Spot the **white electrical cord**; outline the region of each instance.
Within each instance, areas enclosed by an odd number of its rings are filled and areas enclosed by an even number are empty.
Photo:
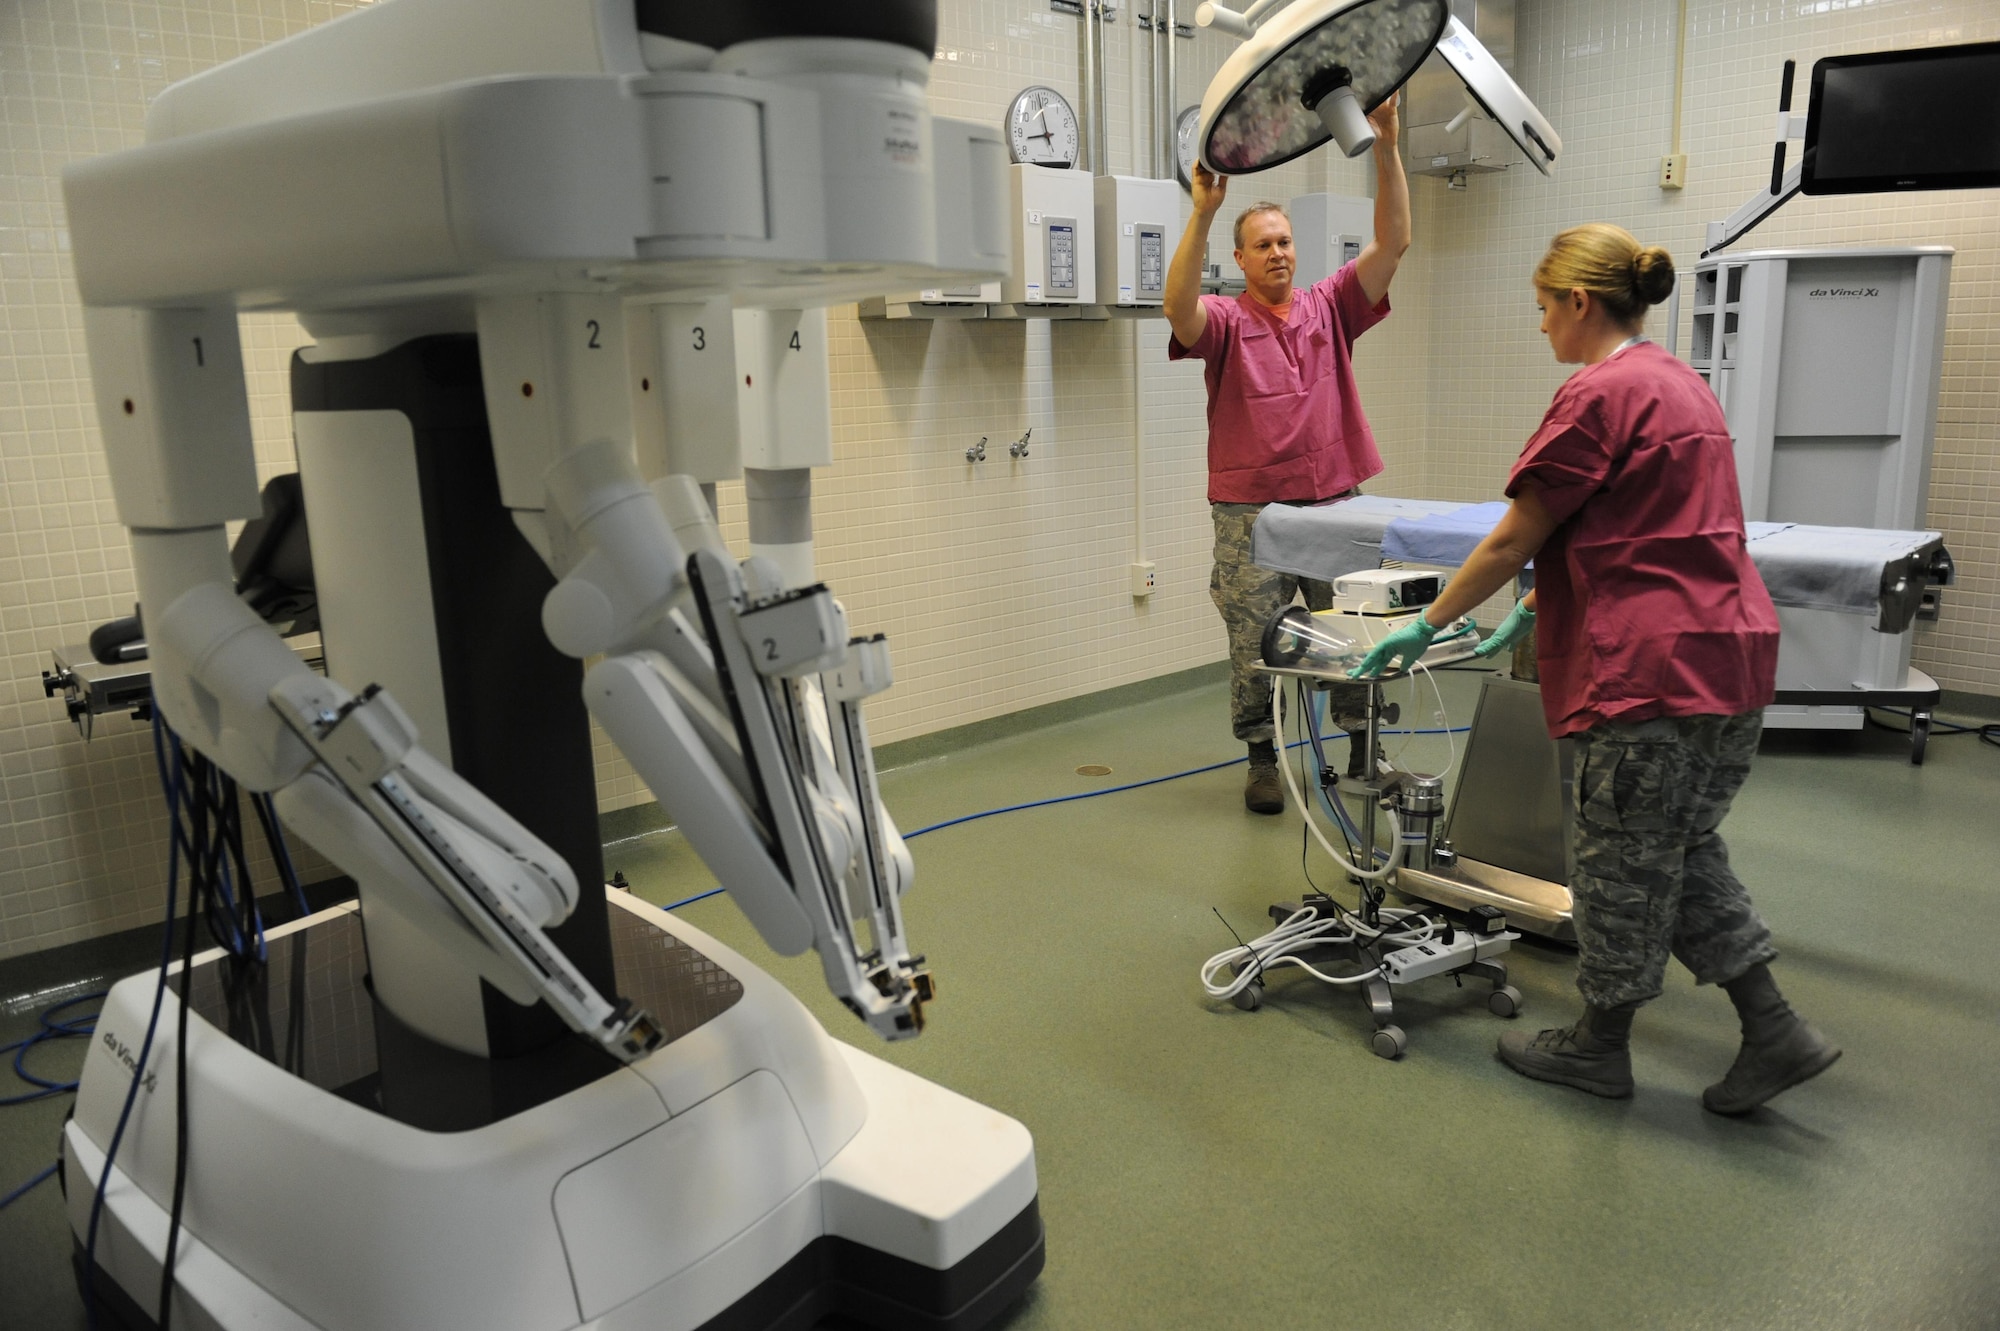
[[[1438,705],[1436,716],[1439,727],[1443,730],[1449,746],[1450,758],[1442,772],[1436,774],[1441,780],[1454,770],[1458,759],[1455,736],[1447,715],[1447,708],[1433,670],[1419,662],[1413,667],[1412,709],[1415,705],[1414,673],[1421,671],[1431,686]]]
[[[1343,871],[1364,882],[1382,882],[1394,874],[1402,854],[1401,825],[1393,810],[1386,811],[1390,833],[1390,846],[1387,859],[1380,868],[1365,870],[1351,863],[1327,838],[1314,818],[1310,804],[1303,797],[1289,763],[1284,760],[1283,688],[1275,679],[1272,691],[1274,732],[1279,743],[1280,771],[1293,800],[1300,809],[1309,830],[1325,851]],[[1374,847],[1362,847],[1363,857],[1371,857]]]
[[[1421,928],[1393,928],[1419,912],[1392,908],[1380,912],[1386,928],[1373,930],[1356,917],[1345,913],[1316,917],[1312,908],[1303,906],[1269,932],[1249,942],[1214,955],[1200,969],[1204,990],[1212,997],[1229,1000],[1271,970],[1286,966],[1299,967],[1323,982],[1338,986],[1356,985],[1383,973],[1379,965],[1352,975],[1332,975],[1320,970],[1295,954],[1330,945],[1362,943],[1388,943],[1406,947],[1434,938],[1441,928],[1436,920],[1424,917]],[[1216,976],[1234,967],[1241,968],[1227,983],[1218,983]]]

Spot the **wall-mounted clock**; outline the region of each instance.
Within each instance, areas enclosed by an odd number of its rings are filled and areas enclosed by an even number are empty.
[[[1198,138],[1201,108],[1197,105],[1191,105],[1180,113],[1176,121],[1176,175],[1183,187],[1191,191],[1193,180],[1192,172],[1199,150]]]
[[[1074,166],[1079,156],[1080,144],[1079,122],[1075,112],[1066,99],[1054,89],[1038,85],[1025,88],[1014,99],[1005,118],[1012,161],[1064,169]]]

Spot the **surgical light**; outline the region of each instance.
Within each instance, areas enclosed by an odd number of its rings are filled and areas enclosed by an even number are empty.
[[[1226,60],[1202,99],[1197,142],[1201,162],[1220,175],[1247,174],[1280,166],[1332,139],[1350,159],[1370,149],[1376,138],[1365,116],[1400,88],[1435,49],[1465,84],[1474,100],[1516,143],[1538,170],[1547,175],[1562,147],[1553,127],[1442,0],[1297,0],[1280,10],[1274,0],[1260,0],[1239,14],[1209,0],[1197,9],[1197,23],[1245,38],[1242,45]]]
[[[1204,98],[1202,156],[1216,171],[1235,175],[1268,169],[1300,156],[1332,138],[1350,159],[1368,150],[1376,138],[1364,117],[1404,83],[1441,39],[1450,16],[1445,0],[1300,0],[1254,32],[1225,63]]]

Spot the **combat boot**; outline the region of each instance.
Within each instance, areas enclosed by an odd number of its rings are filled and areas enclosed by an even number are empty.
[[[1607,1009],[1586,1006],[1583,1016],[1572,1027],[1543,1030],[1531,1036],[1523,1032],[1508,1032],[1499,1039],[1498,1057],[1510,1067],[1528,1077],[1580,1089],[1609,1099],[1631,1098],[1635,1088],[1629,1054],[1629,1031],[1636,1004]]]
[[[1732,1116],[1746,1114],[1779,1093],[1827,1070],[1843,1053],[1794,1013],[1776,986],[1766,965],[1760,964],[1723,986],[1739,1012],[1743,1041],[1734,1064],[1721,1081],[1704,1089],[1701,1103],[1712,1112]]]
[[[1250,741],[1248,774],[1244,794],[1245,807],[1252,812],[1268,815],[1281,814],[1286,807],[1274,741]]]

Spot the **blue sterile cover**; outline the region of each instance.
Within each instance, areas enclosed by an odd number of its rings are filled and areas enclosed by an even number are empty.
[[[1401,561],[1454,566],[1462,564],[1507,511],[1510,506],[1505,500],[1457,507],[1447,512],[1395,519],[1388,524],[1382,542],[1383,556]]]

